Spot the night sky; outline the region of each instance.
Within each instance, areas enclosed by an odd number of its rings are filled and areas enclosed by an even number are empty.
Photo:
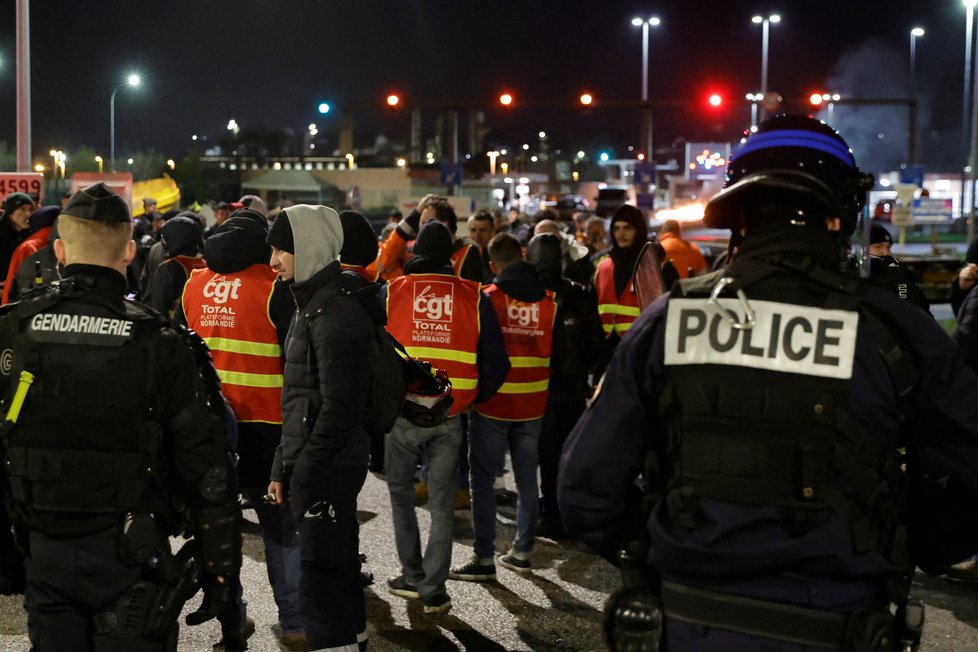
[[[659,15],[663,25],[652,29],[651,97],[688,100],[689,107],[663,107],[655,110],[655,141],[662,145],[678,138],[731,140],[750,122],[744,94],[760,87],[761,27],[750,20],[755,13],[780,13],[783,22],[772,26],[769,89],[779,91],[796,111],[808,111],[801,100],[817,87],[863,97],[904,96],[907,91],[910,27],[921,24],[928,33],[917,42],[917,77],[921,108],[920,158],[933,169],[956,167],[961,125],[965,12],[960,0],[912,2],[785,0],[757,2],[672,2],[455,0],[138,0],[36,0],[32,4],[33,149],[37,152],[87,145],[108,153],[110,90],[132,70],[144,74],[144,85],[135,91],[122,90],[117,97],[117,149],[120,157],[133,148],[154,148],[175,157],[192,147],[191,134],[220,139],[231,116],[241,125],[302,131],[313,121],[334,147],[341,112],[355,113],[357,147],[371,144],[379,131],[396,140],[407,140],[409,112],[391,113],[382,106],[388,90],[398,90],[407,104],[457,104],[487,110],[490,146],[515,146],[545,129],[554,148],[614,148],[618,154],[638,141],[637,109],[578,109],[576,99],[585,88],[599,99],[637,100],[640,94],[641,30],[629,24],[633,16]],[[836,106],[835,121],[866,167],[894,165],[905,148],[905,115],[900,108],[862,109]],[[0,98],[0,141],[15,142],[15,2],[0,0]],[[517,107],[504,112],[496,107],[496,96],[504,88],[516,94]],[[720,111],[707,110],[705,97],[716,89],[728,99]],[[436,108],[425,111],[425,136],[431,137]],[[323,99],[335,108],[326,118],[314,111]],[[520,109],[520,100],[555,106]]]

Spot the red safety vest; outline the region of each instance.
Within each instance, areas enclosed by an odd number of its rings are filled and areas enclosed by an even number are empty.
[[[480,414],[500,420],[523,421],[541,418],[546,408],[550,375],[550,361],[553,344],[553,328],[556,312],[556,305],[553,292],[548,291],[543,299],[537,302],[521,302],[509,296],[495,285],[488,285],[482,289],[490,298],[500,324],[511,367],[503,384],[496,394],[476,408]]]
[[[456,276],[460,274],[462,266],[470,250],[477,245],[469,244],[464,244],[452,253],[451,260],[453,269]],[[477,247],[476,252],[480,251]]]
[[[282,423],[281,398],[283,383],[283,360],[275,326],[270,317],[268,309],[277,273],[265,264],[255,264],[241,271],[229,274],[218,274],[207,268],[194,271],[183,289],[182,304],[188,326],[202,337],[210,349],[225,394],[239,422]]]
[[[599,317],[606,337],[610,336],[614,332],[621,336],[630,329],[633,323],[640,313],[638,299],[634,289],[634,279],[630,279],[622,295],[618,296],[616,292],[614,280],[614,262],[610,256],[605,256],[598,265],[595,277],[595,284],[597,295]]]
[[[479,306],[481,284],[449,275],[432,273],[400,276],[390,282],[388,294],[388,330],[405,348],[412,357],[428,361],[434,366],[445,370],[451,381],[454,401],[450,414],[454,416],[466,410],[477,396],[478,383],[477,350],[480,331]]]

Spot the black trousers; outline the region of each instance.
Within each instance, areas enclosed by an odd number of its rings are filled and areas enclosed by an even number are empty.
[[[576,396],[569,393],[550,393],[542,423],[539,444],[539,461],[541,484],[541,511],[544,519],[556,527],[561,525],[556,493],[560,457],[563,445],[585,408],[586,402],[583,395]]]
[[[366,627],[365,600],[360,574],[359,547],[359,527],[357,519],[357,497],[365,480],[368,469],[364,466],[333,466],[317,470],[314,477],[303,478],[298,470],[292,481],[292,504],[297,521],[301,560],[301,572],[299,586],[299,618],[308,639],[310,649],[341,650],[356,650],[359,643],[365,641]]]
[[[25,608],[28,614],[28,628],[33,652],[129,652],[164,652],[176,649],[177,627],[176,619],[165,640],[141,636],[121,636],[114,634],[97,634],[94,625],[95,616],[112,609],[116,602],[141,575],[141,567],[124,566],[117,557],[117,530],[113,528],[90,536],[64,540],[54,539],[36,532],[30,534],[30,557],[26,563],[26,578]]]

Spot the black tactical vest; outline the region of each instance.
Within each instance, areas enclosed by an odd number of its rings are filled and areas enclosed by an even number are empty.
[[[42,292],[15,306],[7,316],[18,323],[12,350],[0,353],[11,369],[11,391],[7,393],[5,411],[13,395],[21,369],[34,374],[16,425],[7,425],[4,439],[8,478],[17,518],[29,528],[54,536],[80,536],[116,525],[122,513],[140,511],[154,512],[163,519],[175,518],[165,485],[161,436],[154,410],[156,390],[153,373],[160,326],[157,320],[138,305],[127,302],[124,309],[87,297],[69,281],[60,288]]]
[[[897,569],[886,589],[894,601],[906,596],[913,570],[909,560],[903,514],[905,483],[899,460],[853,418],[848,377],[830,377],[833,362],[840,364],[838,353],[856,333],[830,315],[851,315],[869,325],[880,344],[898,395],[908,391],[901,385],[909,375],[882,318],[860,299],[858,287],[833,274],[749,261],[725,271],[680,282],[673,290],[669,311],[682,327],[666,334],[679,340],[666,344],[666,377],[659,408],[667,435],[665,449],[649,459],[667,468],[648,468],[646,477],[666,477],[663,484],[648,490],[661,494],[673,525],[691,531],[701,526],[698,502],[704,498],[736,504],[781,507],[785,532],[798,537],[823,522],[831,511],[848,522],[854,551],[877,551]],[[674,355],[707,348],[707,356],[736,355],[752,366],[721,363],[669,364],[670,345]],[[734,281],[715,295],[721,302],[710,304],[709,296],[724,275]],[[785,373],[771,369],[777,359],[803,371]],[[755,328],[746,327],[746,312],[752,303],[757,310]],[[736,299],[735,290],[756,289],[749,298]],[[769,303],[766,316],[761,315],[762,298]],[[741,327],[731,327],[729,319],[737,321]]]

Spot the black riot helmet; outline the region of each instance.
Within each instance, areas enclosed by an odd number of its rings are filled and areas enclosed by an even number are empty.
[[[828,217],[840,217],[842,234],[847,236],[853,232],[865,200],[865,194],[875,184],[872,175],[861,172],[848,145],[836,131],[823,122],[807,116],[793,115],[778,115],[765,121],[735,149],[729,163],[724,189],[711,200],[706,209],[704,223],[711,228],[728,228],[735,231],[745,227],[757,227],[787,219],[794,223],[818,224]]]
[[[526,248],[526,260],[535,267],[540,278],[545,281],[559,279],[562,275],[562,267],[563,259],[560,238],[556,234],[548,232],[538,234],[531,238]]]

